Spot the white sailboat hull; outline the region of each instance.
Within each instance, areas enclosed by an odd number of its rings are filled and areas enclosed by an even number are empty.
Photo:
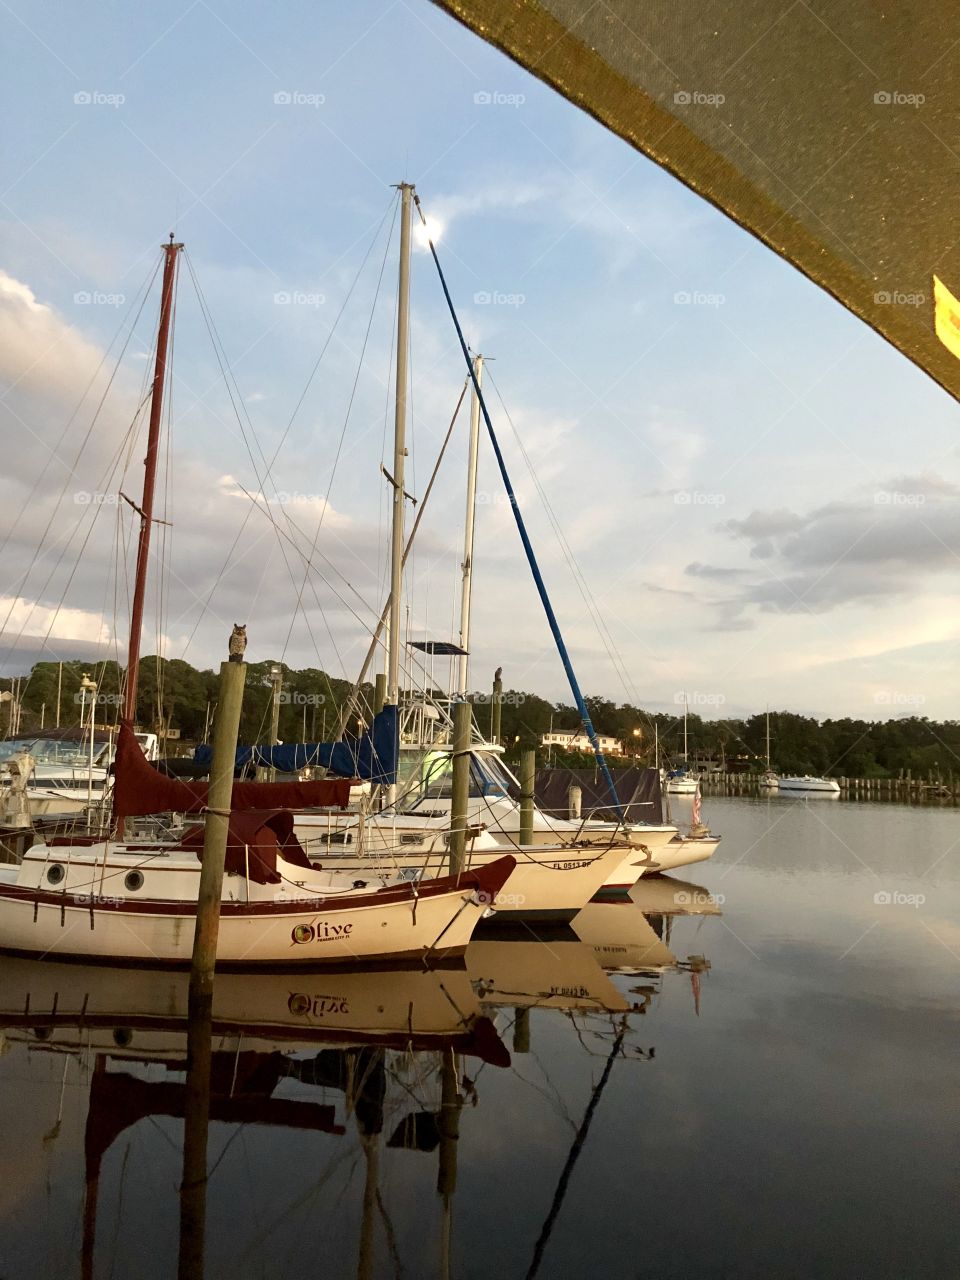
[[[656,868],[643,868],[640,875],[646,878],[708,860],[714,854],[720,843],[720,837],[690,837],[679,836],[656,851],[655,860],[658,865]]]
[[[520,916],[537,919],[569,920],[610,881],[631,886],[640,874],[632,867],[642,855],[638,850],[620,846],[608,850],[534,847],[514,848],[510,851],[517,864],[509,879],[492,901],[498,916]],[[392,852],[377,858],[372,854],[345,852],[335,846],[325,852],[317,865],[324,869],[367,874],[372,866],[385,864],[401,872],[422,873],[426,878],[446,873],[448,852],[445,846],[425,853],[419,850],[406,852],[398,840]],[[467,867],[471,870],[479,870],[496,862],[508,851],[491,841],[491,847],[468,850]],[[309,851],[315,858],[318,853],[307,845]]]
[[[699,784],[697,779],[681,778],[683,779],[668,779],[664,786],[664,790],[668,793],[675,794],[692,795],[696,793]]]
[[[366,963],[391,959],[463,953],[475,927],[509,874],[509,868],[502,866],[455,880],[400,884],[372,892],[361,891],[333,902],[312,892],[299,899],[222,902],[217,955],[218,966],[298,968],[317,965]],[[17,868],[0,868],[0,950],[38,956],[153,965],[188,965],[192,958],[197,899],[112,898],[14,883]]]

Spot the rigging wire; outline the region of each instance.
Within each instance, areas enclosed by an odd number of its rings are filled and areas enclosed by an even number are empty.
[[[349,288],[308,378],[306,386],[296,404],[272,457],[267,461],[245,409],[247,420],[265,468],[265,479],[272,479],[272,470],[323,359],[338,328],[342,317],[357,285],[367,262],[379,237],[390,210],[395,207],[396,197],[392,198],[379,223],[354,279]],[[251,513],[248,509],[218,575],[198,617],[183,652],[184,657],[192,642],[199,626],[210,606],[215,589],[223,577],[235,549],[246,528]],[[228,395],[241,432],[261,492],[266,492],[266,486],[259,473],[230,384],[220,351],[217,346],[218,336],[214,341],[215,353],[228,389]],[[188,257],[188,265],[201,302],[201,309],[212,336],[216,331],[191,263]],[[314,589],[312,593],[332,641],[332,635],[324,612]],[[320,653],[309,620],[305,614],[305,621],[319,661]],[[284,559],[294,587],[296,584],[285,555]]]
[[[34,567],[46,559],[56,546],[55,541],[49,552],[41,554],[41,550],[59,513],[70,481],[76,478],[76,469],[102,411],[104,404],[116,378],[146,301],[150,284],[155,277],[160,263],[155,267],[139,305],[133,323],[130,327],[96,407],[92,418],[78,446],[72,463],[68,463],[68,471],[49,517],[42,533],[31,561],[15,589],[16,594],[12,597],[10,607],[0,629],[0,635],[5,635],[15,608],[20,599]],[[58,559],[39,594],[41,598],[46,591],[73,538],[83,522],[85,513],[81,513]],[[12,647],[3,654],[3,660],[9,657],[17,647],[35,610],[35,606],[27,616]],[[64,600],[62,596],[44,638],[44,646],[58,617]],[[92,503],[93,511],[91,530],[99,513],[99,503]],[[86,395],[86,390],[81,400],[68,422],[68,428],[78,412],[83,399]],[[134,424],[143,410],[143,401],[134,414]],[[102,481],[100,490],[101,494],[105,486]],[[110,470],[111,477],[115,468],[115,464]]]
[[[140,302],[127,341],[132,334],[147,296],[159,269],[161,258],[154,265],[153,270],[138,289],[117,330],[103,354],[74,408],[66,422],[56,444],[49,450],[47,458],[32,488],[0,544],[0,555],[2,555],[19,524],[20,519],[32,504],[38,490],[55,458],[59,461],[59,451],[75,419],[108,358],[110,351],[126,324],[142,292],[144,296]]]
[[[582,599],[595,625],[602,644],[627,695],[639,703],[639,692],[629,675],[624,659],[617,648],[566,536],[508,410],[492,373],[489,373],[489,380],[494,389],[517,444],[520,452],[556,537],[562,553],[577,586]]]
[[[331,495],[356,394],[373,323],[375,317],[392,237],[393,223],[386,239],[373,299],[350,393],[343,425],[338,441],[330,476],[314,534],[310,554],[315,552]],[[309,559],[305,564],[303,577],[281,654],[281,661],[288,649],[298,610],[302,609],[302,601],[309,574]],[[395,222],[397,203],[395,199],[394,206],[394,218]]]

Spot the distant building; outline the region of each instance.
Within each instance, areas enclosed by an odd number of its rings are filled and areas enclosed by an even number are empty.
[[[689,764],[693,771],[702,774],[712,774],[724,771],[724,761],[715,758],[706,753],[700,752],[693,752],[690,756]]]
[[[542,746],[563,751],[592,753],[593,747],[586,733],[582,729],[577,731],[552,731],[544,734],[541,740]],[[598,734],[598,740],[601,751],[605,754],[614,755],[623,755],[622,743],[613,737]]]

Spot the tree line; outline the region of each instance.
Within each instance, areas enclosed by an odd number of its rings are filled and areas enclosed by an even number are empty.
[[[770,712],[771,763],[778,772],[872,778],[895,777],[910,770],[914,776],[960,774],[960,721],[939,722],[913,715],[878,721],[845,718],[820,720],[782,709]],[[279,736],[282,741],[324,740],[335,736],[352,684],[316,668],[295,669],[266,660],[249,664],[240,737],[245,742],[267,741],[270,735],[272,694],[271,669],[278,664],[283,672],[279,713]],[[28,677],[0,679],[0,690],[10,691],[20,705],[20,736],[55,726],[59,683],[60,726],[80,725],[82,676],[88,673],[97,685],[96,723],[115,724],[119,716],[122,669],[112,661],[91,666],[80,661],[37,663]],[[184,744],[204,740],[216,708],[217,675],[180,659],[142,658],[139,669],[137,717],[139,728],[156,731],[177,730]],[[682,707],[675,714],[659,713],[596,696],[586,700],[596,731],[621,742],[625,757],[652,765],[656,740],[659,744],[661,762],[679,762],[682,751]],[[688,750],[694,761],[709,758],[730,769],[761,770],[765,765],[766,714],[740,718],[704,719],[692,710],[688,715]],[[501,738],[511,759],[523,748],[540,747],[542,736],[552,730],[578,730],[581,720],[575,707],[518,690],[505,689],[500,703]],[[492,694],[478,691],[470,695],[481,732],[490,734]],[[374,691],[368,683],[361,688],[359,715],[368,719]],[[8,700],[1,730],[9,737],[14,700]]]

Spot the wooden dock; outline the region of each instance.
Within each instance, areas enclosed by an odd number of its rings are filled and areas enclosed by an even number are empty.
[[[960,778],[952,773],[942,776],[913,777],[910,770],[895,778],[856,778],[840,777],[836,779],[840,786],[840,799],[863,801],[883,801],[912,804],[936,804],[955,807],[960,801]],[[760,775],[755,773],[732,773],[714,772],[701,777],[701,791],[706,796],[777,796],[777,792],[760,788]],[[789,798],[802,798],[801,793],[789,793]]]

